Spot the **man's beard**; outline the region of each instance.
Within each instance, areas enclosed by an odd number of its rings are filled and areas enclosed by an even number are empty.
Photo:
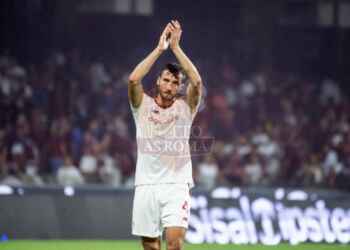
[[[160,94],[161,98],[166,100],[168,101],[172,101],[175,97],[175,95],[172,95],[171,92],[160,92]]]

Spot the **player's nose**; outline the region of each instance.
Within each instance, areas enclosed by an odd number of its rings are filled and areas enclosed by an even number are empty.
[[[172,87],[171,83],[167,83],[166,88],[167,90],[171,90]]]

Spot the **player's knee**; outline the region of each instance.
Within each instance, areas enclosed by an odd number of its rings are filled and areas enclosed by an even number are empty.
[[[182,250],[183,244],[183,240],[181,239],[172,239],[167,241],[167,250]]]
[[[142,239],[142,245],[144,249],[145,250],[160,250],[160,241],[158,240]]]
[[[159,244],[154,242],[144,242],[142,243],[144,250],[160,250]]]

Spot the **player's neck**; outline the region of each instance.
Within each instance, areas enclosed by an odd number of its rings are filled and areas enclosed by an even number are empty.
[[[176,98],[171,99],[173,100],[168,100],[163,98],[158,94],[154,99],[154,100],[158,106],[165,109],[166,108],[168,108],[175,102]]]

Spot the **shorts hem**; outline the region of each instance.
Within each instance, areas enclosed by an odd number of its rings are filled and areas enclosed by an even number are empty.
[[[166,224],[168,225],[163,225],[163,229],[169,228],[170,226],[170,228],[173,227],[181,227],[186,229],[187,231],[188,227],[188,224],[187,226],[175,224]]]
[[[156,238],[160,237],[162,235],[160,234],[152,234],[144,233],[136,232],[132,232],[132,235],[141,237]]]

